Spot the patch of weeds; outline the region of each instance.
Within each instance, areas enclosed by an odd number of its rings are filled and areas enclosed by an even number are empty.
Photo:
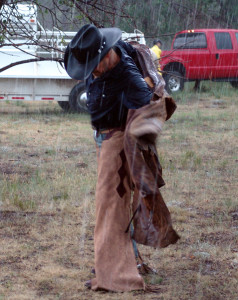
[[[2,199],[3,201],[9,199],[13,198],[14,194],[16,194],[17,193],[19,184],[18,183],[14,181],[12,182],[5,180],[4,181],[1,189],[2,193],[1,192]]]
[[[204,83],[203,81],[200,85],[200,90],[199,88],[198,93],[206,93],[210,91],[211,89],[211,87],[210,87],[205,84]]]
[[[179,133],[174,133],[171,135],[171,139],[176,142],[182,142],[186,141],[187,137],[187,135],[181,132]]]
[[[228,83],[213,83],[213,87],[210,92],[210,94],[214,96],[218,99],[225,96],[230,98],[230,97],[234,96],[234,94],[236,91],[236,89],[232,88],[230,84]]]
[[[13,200],[13,204],[18,208],[23,211],[30,210],[31,210],[35,209],[36,205],[36,203],[34,201],[22,199],[24,198],[20,195],[19,194],[15,194]]]
[[[195,115],[195,120],[198,122],[202,121],[203,118],[202,117],[201,111],[200,110],[196,110]]]
[[[60,110],[56,107],[52,108],[51,109],[50,111],[48,107],[45,108],[42,108],[38,110],[38,113],[42,116],[50,115],[57,116],[61,116],[63,113],[64,112]]]
[[[233,133],[235,137],[238,137],[238,131],[236,132],[235,130]]]
[[[164,154],[163,153],[159,153],[159,161],[162,166],[164,166],[166,163],[166,158]]]
[[[62,256],[64,257],[59,257],[56,259],[55,260],[56,263],[61,265],[65,267],[65,268],[69,268],[80,269],[80,265],[79,263],[75,263],[72,259],[71,257],[67,256]]]
[[[211,91],[211,95],[215,97],[216,99],[220,99],[221,98],[221,94],[219,90],[218,92],[216,89],[214,89]]]
[[[169,170],[173,172],[174,171],[177,169],[176,160],[177,159],[171,160],[167,158],[164,158],[162,155],[162,160],[160,156],[159,155],[159,160],[162,167],[162,169],[164,169]]]
[[[200,89],[196,92],[199,94],[204,94],[201,96],[210,97],[214,97],[218,98],[226,96],[230,97],[234,96],[235,90],[236,89],[233,89],[229,83],[216,82],[208,81],[201,81],[200,85]]]
[[[89,114],[83,113],[74,113],[70,112],[60,111],[60,115],[62,119],[64,119],[68,121],[80,121],[78,122],[85,124],[83,123],[90,124],[90,118]]]
[[[186,103],[187,97],[187,93],[181,92],[182,91],[178,92],[172,95],[175,102],[178,103],[178,102],[183,104]]]
[[[194,166],[196,167],[199,167],[201,165],[202,161],[201,157],[196,156],[193,161],[194,162]]]
[[[184,169],[185,168],[189,166],[196,169],[200,166],[201,166],[202,161],[201,157],[197,156],[195,152],[193,151],[186,151],[185,154],[182,155],[181,161],[181,165]]]
[[[27,108],[29,104],[25,104],[27,103],[20,101],[18,101],[14,104],[18,107]]]
[[[44,175],[41,171],[42,170],[37,169],[33,175],[32,177],[31,184],[35,185],[35,184],[43,186],[46,184],[47,184],[47,180]]]
[[[218,168],[222,170],[226,169],[227,165],[228,167],[229,162],[226,158],[225,160],[221,161],[219,167]]]
[[[206,97],[209,92],[210,92],[212,88],[210,84],[204,81],[203,80],[200,84],[200,88],[196,90],[194,88],[194,82],[186,82],[184,89],[184,90],[179,92],[174,95],[174,97],[177,102],[178,99],[180,103],[183,104],[187,104],[193,102],[199,101],[202,95],[202,97]]]
[[[11,180],[6,180],[2,181],[1,188],[1,199],[3,202],[10,203],[19,209],[23,211],[28,210],[32,210],[36,208],[36,202],[29,197],[29,191],[35,187],[35,184],[33,188],[30,184],[26,184],[24,181],[20,181],[18,175]]]
[[[175,160],[171,160],[167,158],[164,154],[160,153],[159,156],[159,161],[162,167],[162,168],[169,169],[171,171],[177,170],[176,169],[176,164]]]
[[[219,212],[215,211],[214,210],[212,219],[215,224],[222,224],[226,219],[227,221],[227,215],[222,212]]]
[[[149,274],[151,275],[147,275],[144,279],[146,284],[151,284],[156,285],[157,283],[157,285],[162,283],[163,282],[163,278],[161,277],[157,274]]]
[[[27,142],[25,136],[21,134],[20,133],[17,137],[11,136],[10,135],[10,140],[12,143],[14,145],[18,147],[25,147],[27,146]]]
[[[13,285],[13,283],[10,277],[8,276],[5,278],[0,282],[2,286],[3,286],[8,289],[10,289]],[[2,294],[1,296],[0,294],[0,300],[5,299]]]
[[[194,120],[194,116],[190,113],[188,116],[188,113],[179,113],[181,114],[177,114],[176,117],[175,117],[169,121],[173,124],[178,124],[182,123],[185,124],[190,122]]]
[[[176,169],[176,165],[175,161],[171,160],[170,159],[166,167],[168,169],[172,172],[176,170],[177,168]]]
[[[234,199],[229,198],[225,198],[224,203],[227,208],[229,212],[236,208],[236,201],[235,203]]]
[[[43,280],[39,282],[38,287],[38,291],[40,295],[46,295],[53,290],[54,286],[53,288],[53,282],[50,280]]]
[[[46,151],[45,149],[45,154],[50,155],[51,156],[56,155],[56,150],[54,149],[47,149]]]
[[[62,191],[64,192],[60,192],[54,195],[53,194],[53,199],[54,201],[61,200],[67,200],[69,197],[69,195],[67,191]]]
[[[91,178],[88,177],[88,178],[81,177],[80,180],[80,186],[78,186],[79,190],[79,194],[82,195],[88,195],[92,193],[92,189],[94,192],[94,190],[96,183],[95,177]]]

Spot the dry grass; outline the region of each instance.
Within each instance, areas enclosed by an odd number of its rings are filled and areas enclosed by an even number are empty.
[[[57,104],[39,103],[10,103],[0,102],[0,233],[1,240],[0,255],[0,299],[64,299],[167,299],[200,299],[209,300],[226,299],[233,300],[237,299],[238,267],[238,202],[237,198],[238,130],[238,104],[233,91],[228,96],[224,93],[219,101],[210,93],[192,94],[188,92],[179,95],[178,109],[173,117],[166,125],[158,146],[164,171],[165,186],[162,192],[172,214],[174,224],[182,239],[175,245],[162,250],[156,250],[145,247],[139,247],[146,262],[158,270],[158,274],[145,277],[146,282],[157,284],[161,290],[160,294],[128,293],[110,293],[92,292],[84,288],[84,282],[92,276],[90,272],[93,264],[94,191],[96,176],[95,150],[88,116],[63,114]]]

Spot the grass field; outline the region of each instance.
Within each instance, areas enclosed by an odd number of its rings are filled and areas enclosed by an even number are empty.
[[[145,261],[158,271],[158,275],[147,275],[145,279],[147,283],[156,284],[160,287],[160,294],[135,292],[127,293],[106,293],[89,291],[84,286],[84,282],[92,277],[91,270],[93,266],[94,192],[96,180],[96,166],[95,151],[89,116],[63,113],[56,103],[0,102],[0,300],[45,299],[60,299],[64,300],[79,299],[162,299],[171,300],[175,299],[232,300],[238,299],[238,199],[237,195],[238,161],[238,90],[233,89],[227,84],[204,83],[200,93],[193,93],[188,83],[185,91],[176,95],[178,107],[173,117],[165,125],[163,133],[158,142],[158,149],[163,169],[166,185],[161,191],[170,210],[175,228],[182,237],[177,244],[161,250],[138,246]]]

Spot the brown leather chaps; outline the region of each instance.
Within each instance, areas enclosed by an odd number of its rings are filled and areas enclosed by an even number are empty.
[[[117,130],[107,134],[100,147],[97,146],[98,178],[96,188],[96,220],[94,236],[95,258],[95,264],[96,278],[92,279],[91,286],[93,290],[129,291],[141,289],[145,289],[145,284],[143,278],[139,275],[130,235],[130,231],[126,233],[126,229],[130,221],[130,211],[131,197],[130,178],[123,148],[124,131]]]

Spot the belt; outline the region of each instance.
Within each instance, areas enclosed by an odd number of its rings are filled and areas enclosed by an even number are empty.
[[[99,134],[103,134],[114,133],[116,131],[124,131],[124,128],[118,127],[114,127],[116,128],[105,129],[101,129],[97,130],[97,129],[95,130],[96,134],[97,137]]]
[[[114,130],[115,129],[104,129],[102,130],[96,130],[98,134],[103,134],[108,133]]]

